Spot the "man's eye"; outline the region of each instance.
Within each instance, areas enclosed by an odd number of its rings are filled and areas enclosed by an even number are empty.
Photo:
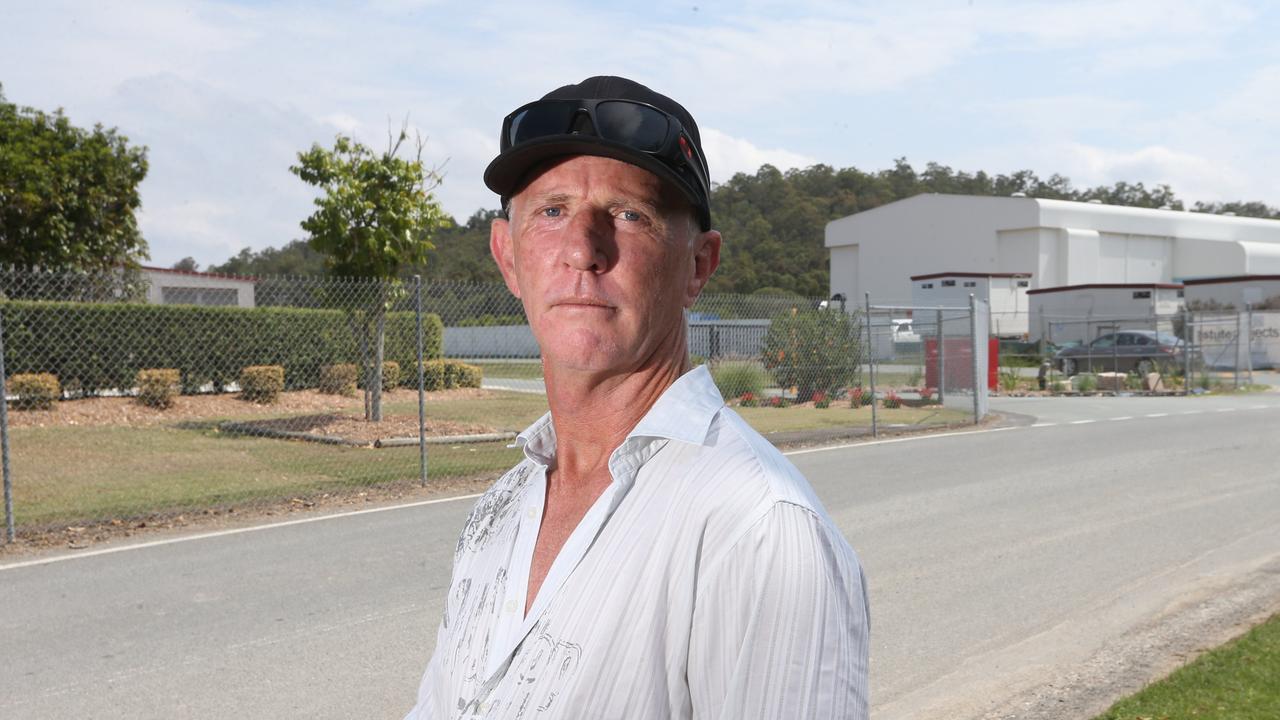
[[[631,221],[638,221],[642,219],[641,213],[635,211],[629,210],[625,210],[620,214],[624,220]]]
[[[545,208],[541,211],[544,216],[549,217],[559,217],[561,214],[561,208],[557,207],[549,207]]]

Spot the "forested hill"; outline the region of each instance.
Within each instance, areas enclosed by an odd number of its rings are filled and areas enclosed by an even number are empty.
[[[932,162],[919,172],[902,158],[892,168],[873,172],[820,165],[783,172],[767,164],[752,175],[741,173],[712,191],[713,225],[724,234],[723,262],[707,288],[709,292],[827,294],[828,265],[823,232],[828,221],[922,193],[1007,196],[1018,191],[1037,198],[1087,201],[1095,198],[1107,204],[1187,209],[1166,184],[1148,188],[1141,183],[1124,183],[1077,190],[1066,177],[1055,174],[1044,180],[1026,169],[1009,175],[959,172]],[[421,272],[426,280],[496,281],[501,280],[488,254],[489,224],[498,211],[482,209],[465,221],[438,232],[426,266],[409,272]],[[212,272],[258,275],[323,273],[323,259],[299,239],[281,248],[254,252],[246,249],[226,263],[208,268]],[[1280,219],[1280,210],[1260,202],[1196,203],[1190,208],[1196,211]]]

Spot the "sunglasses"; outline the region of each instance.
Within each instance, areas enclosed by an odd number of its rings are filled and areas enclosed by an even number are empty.
[[[588,134],[654,157],[686,179],[702,198],[709,198],[708,175],[703,158],[677,118],[653,106],[636,101],[612,99],[585,99],[581,100],[539,100],[520,107],[505,118],[501,138],[501,151],[541,138],[574,134]]]

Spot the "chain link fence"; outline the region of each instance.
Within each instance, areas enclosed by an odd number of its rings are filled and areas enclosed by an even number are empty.
[[[403,495],[490,481],[520,458],[512,438],[547,410],[541,360],[521,305],[502,284],[389,282],[311,277],[238,277],[154,270],[83,274],[0,267],[0,372],[8,528],[20,535],[50,535],[93,526],[149,524],[199,516],[309,506],[315,503]],[[951,336],[968,332],[968,315],[944,318],[940,391],[927,382],[926,342],[884,335],[879,311],[868,326],[865,309],[818,298],[765,295],[704,295],[687,316],[690,360],[707,366],[728,402],[756,427],[778,442],[818,441],[873,432],[973,422],[972,405],[939,402],[963,383],[950,377],[952,362],[965,363]],[[893,354],[876,358],[875,347]]]

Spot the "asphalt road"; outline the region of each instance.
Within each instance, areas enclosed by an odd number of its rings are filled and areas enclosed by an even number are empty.
[[[977,717],[1016,694],[1072,672],[1116,638],[1158,620],[1181,602],[1236,591],[1252,570],[1280,560],[1280,452],[1276,447],[1280,393],[1233,398],[1145,398],[992,400],[994,407],[1025,415],[1021,426],[796,453],[791,458],[805,471],[866,565],[873,602],[872,691],[876,718]],[[432,646],[454,542],[470,500],[397,508],[36,564],[0,567],[0,718],[397,718],[411,705],[418,678]]]

